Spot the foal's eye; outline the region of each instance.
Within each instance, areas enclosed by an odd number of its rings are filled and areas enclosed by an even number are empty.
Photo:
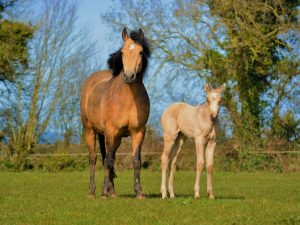
[[[139,54],[142,55],[143,53],[141,50]]]
[[[209,104],[209,99],[208,98],[206,99]]]
[[[223,103],[222,102],[222,100],[219,100],[219,104]]]

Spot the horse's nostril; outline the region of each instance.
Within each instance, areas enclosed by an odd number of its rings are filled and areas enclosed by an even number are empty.
[[[136,78],[136,74],[134,74],[128,75],[124,74],[124,79],[126,83],[130,83],[134,82]]]

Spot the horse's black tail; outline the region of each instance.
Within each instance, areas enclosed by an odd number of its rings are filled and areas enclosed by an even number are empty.
[[[102,158],[102,164],[104,167],[104,163],[106,156],[105,140],[105,139],[104,135],[103,135],[99,133],[98,134],[98,138],[100,147],[100,151]]]

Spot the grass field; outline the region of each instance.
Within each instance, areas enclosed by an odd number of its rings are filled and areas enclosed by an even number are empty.
[[[178,171],[175,176],[175,182],[174,187],[178,197],[173,200],[161,200],[159,195],[160,187],[160,173],[143,170],[142,175],[143,191],[147,198],[140,200],[135,199],[133,193],[133,178],[132,171],[118,172],[116,182],[117,199],[103,199],[99,197],[102,179],[102,175],[98,171],[96,179],[98,190],[96,199],[90,200],[86,198],[88,183],[88,171],[80,172],[67,172],[53,173],[31,172],[14,173],[4,172],[0,173],[0,224],[8,225],[13,224],[73,224],[96,224],[103,225],[108,224],[115,225],[127,224],[131,225],[138,224],[159,224],[163,225],[174,224],[236,224],[300,224],[300,175],[295,173],[289,174],[257,173],[216,173],[214,177],[214,186],[215,200],[206,200],[205,189],[206,181],[202,178],[201,189],[201,197],[198,201],[192,198],[195,173],[191,171]]]

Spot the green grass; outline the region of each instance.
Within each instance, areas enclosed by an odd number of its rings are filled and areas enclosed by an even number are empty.
[[[159,224],[163,225],[174,224],[236,224],[300,224],[300,175],[295,173],[289,174],[257,173],[216,173],[214,177],[214,188],[215,200],[207,200],[205,192],[206,183],[205,174],[202,175],[201,191],[202,197],[198,200],[192,199],[195,173],[191,171],[178,171],[175,176],[175,193],[178,197],[174,200],[161,200],[159,195],[160,189],[160,173],[143,170],[142,175],[143,191],[148,198],[141,200],[135,200],[133,193],[133,171],[118,172],[116,182],[117,199],[103,199],[99,198],[103,173],[98,172],[96,179],[98,190],[96,199],[91,200],[86,198],[88,186],[88,171],[82,172],[66,172],[54,173],[32,172],[13,173],[5,172],[0,173],[0,224],[31,224],[84,224],[115,225],[127,224],[131,225],[138,224]]]

